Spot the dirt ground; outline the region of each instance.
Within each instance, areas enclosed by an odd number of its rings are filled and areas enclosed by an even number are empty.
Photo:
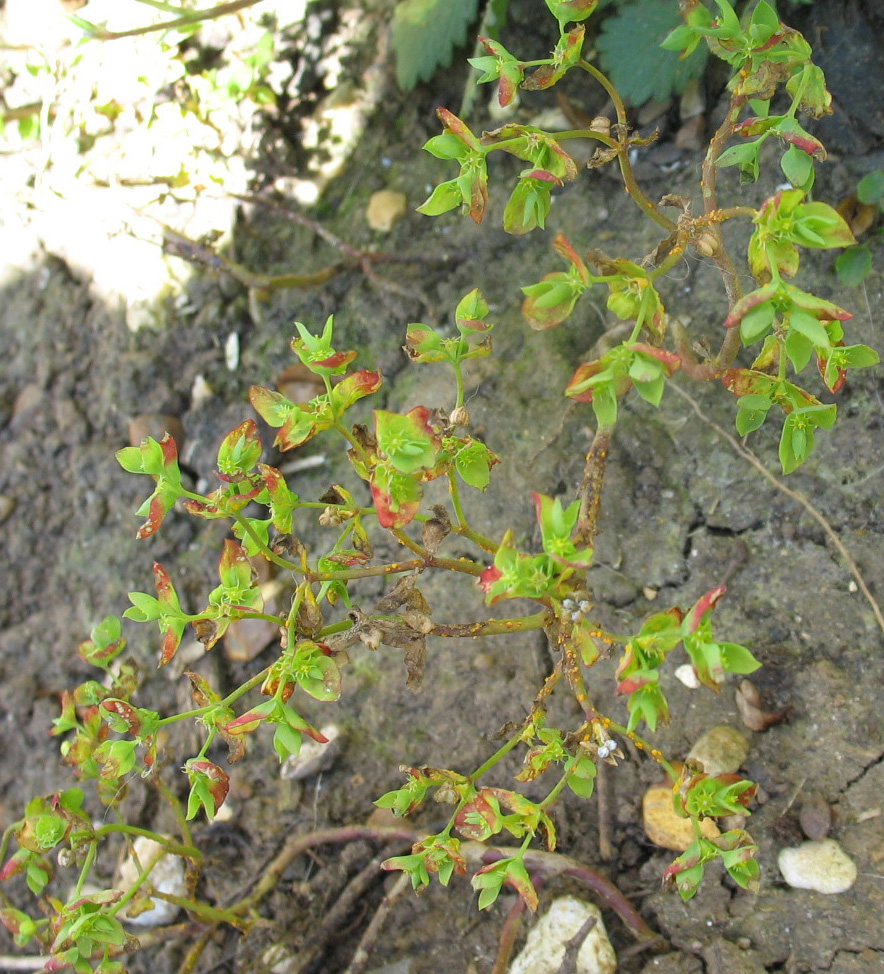
[[[412,95],[399,94],[384,42],[390,4],[354,5],[318,0],[299,31],[281,32],[277,57],[296,66],[288,97],[266,123],[252,118],[246,190],[277,200],[305,175],[311,154],[299,142],[299,123],[319,111],[327,59],[341,50],[342,79],[363,98],[364,132],[308,217],[351,246],[422,258],[422,262],[353,266],[320,288],[278,290],[262,301],[233,277],[164,257],[170,276],[151,294],[128,295],[91,262],[108,242],[103,206],[120,188],[101,184],[62,235],[63,212],[40,208],[41,169],[34,178],[34,148],[1,157],[5,270],[0,291],[0,484],[4,583],[0,590],[0,826],[15,820],[29,797],[71,785],[49,729],[62,691],[91,676],[75,651],[97,620],[125,609],[129,590],[151,591],[151,561],[167,565],[184,599],[196,606],[215,583],[223,527],[175,511],[155,540],[133,541],[143,482],[121,471],[114,458],[134,417],[175,415],[184,427],[186,476],[209,482],[219,439],[251,412],[246,395],[252,383],[271,385],[289,363],[293,319],[317,328],[334,312],[341,347],[358,348],[362,367],[382,369],[386,383],[374,408],[451,407],[452,393],[441,370],[409,366],[400,348],[409,321],[447,322],[459,297],[478,284],[493,308],[495,355],[472,364],[467,381],[475,431],[503,458],[487,493],[467,496],[470,519],[492,537],[512,526],[525,546],[535,533],[531,490],[571,498],[594,427],[590,409],[567,407],[561,389],[608,323],[602,305],[584,300],[569,323],[550,333],[532,333],[520,317],[520,287],[559,267],[549,241],[562,230],[580,250],[595,246],[637,259],[655,248],[658,236],[607,170],[585,173],[556,198],[546,232],[515,239],[499,229],[503,206],[518,168],[514,159],[493,166],[490,212],[482,228],[452,214],[432,221],[413,211],[447,169],[418,148],[436,131],[435,105],[458,108],[465,80],[462,58]],[[566,796],[556,812],[561,851],[608,875],[668,944],[662,952],[629,953],[632,937],[610,910],[604,914],[624,974],[861,974],[884,970],[884,683],[880,674],[884,634],[845,561],[805,506],[761,475],[719,430],[733,431],[734,402],[724,389],[674,380],[695,402],[669,391],[658,410],[630,397],[617,428],[603,499],[603,529],[590,578],[598,620],[614,632],[628,632],[655,610],[690,603],[728,575],[716,631],[749,646],[764,666],[752,677],[770,710],[790,709],[787,721],[751,737],[744,772],[761,786],[749,827],[761,850],[762,890],[747,894],[713,871],[698,897],[687,904],[659,887],[671,854],[652,846],[641,827],[641,796],[659,770],[635,751],[607,779],[614,859],[599,857],[597,804]],[[304,706],[309,720],[339,724],[346,741],[334,766],[301,784],[283,780],[267,739],[232,771],[231,819],[195,830],[209,861],[201,892],[219,904],[252,881],[290,834],[366,821],[376,798],[401,782],[400,764],[442,766],[468,772],[486,759],[503,724],[521,719],[552,664],[537,636],[432,642],[422,694],[407,691],[400,652],[356,652],[339,703]],[[880,368],[856,373],[838,396],[839,421],[786,486],[803,494],[842,541],[874,596],[884,600],[884,385]],[[884,166],[879,57],[884,31],[871,6],[818,2],[801,13],[841,113],[819,129],[831,149],[816,186],[816,198],[837,203],[865,172]],[[368,966],[400,974],[490,972],[510,897],[481,913],[465,880],[398,901]],[[261,911],[267,921],[247,937],[219,932],[197,970],[258,971],[270,943],[295,951],[380,848],[362,842],[298,858]],[[315,271],[339,259],[339,250],[285,210],[229,199],[206,220],[228,220],[220,251],[264,274]],[[833,896],[787,887],[775,865],[779,850],[802,840],[797,811],[810,793],[819,793],[833,809],[833,835],[859,866],[850,891]],[[880,256],[862,288],[845,289],[833,273],[833,254],[805,253],[800,285],[854,311],[849,338],[882,349],[880,309],[884,295]],[[720,723],[742,727],[731,681],[720,695],[686,688],[671,673],[664,678],[674,720],[655,737],[667,754],[680,759],[703,732]],[[666,306],[701,336],[715,336],[726,305],[712,267],[690,257],[664,282]],[[699,152],[675,149],[678,109],[658,116],[663,138],[640,155],[635,166],[649,196],[698,194]],[[165,713],[191,706],[186,678],[156,668],[156,631],[131,625],[125,631],[145,676],[137,701]],[[344,972],[389,880],[379,875],[308,971]],[[320,458],[289,480],[302,497],[318,498],[332,482],[354,485],[337,442],[319,439],[296,454]],[[219,687],[234,687],[273,659],[272,645],[248,665],[226,658],[220,648],[191,664]],[[425,588],[436,621],[469,622],[476,593],[442,579]],[[410,209],[387,235],[370,230],[364,215],[370,195],[381,188],[405,193]],[[545,50],[530,3],[514,3],[507,39],[520,51]],[[151,789],[135,783],[125,811],[138,825],[171,828]],[[593,668],[591,691],[599,708],[625,720],[609,660]],[[178,939],[135,956],[136,970],[176,971],[186,948]],[[775,189],[777,173],[741,190],[731,170],[722,179],[724,202],[758,202]],[[762,429],[747,445],[774,471],[778,430]],[[517,117],[527,123],[556,107],[552,96],[525,99]],[[714,120],[722,85],[714,71],[706,80],[707,116]],[[570,80],[565,91],[591,113],[605,106]],[[179,765],[197,739],[192,728],[172,736]],[[472,117],[476,128],[491,128],[484,91]],[[383,591],[378,582],[359,591],[366,606]],[[541,903],[570,886],[550,882]],[[0,929],[0,955],[17,952]],[[504,788],[516,761],[494,774]],[[177,214],[199,223],[188,199]],[[396,556],[387,540],[378,545],[378,558]],[[433,826],[433,806],[413,826]],[[173,763],[167,779],[184,791]],[[578,721],[563,702],[561,720]]]

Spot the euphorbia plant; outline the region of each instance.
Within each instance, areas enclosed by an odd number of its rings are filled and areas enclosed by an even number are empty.
[[[728,109],[703,161],[701,214],[682,196],[653,202],[639,187],[629,161],[632,146],[648,143],[630,130],[624,105],[606,77],[583,57],[584,26],[596,0],[546,0],[561,33],[552,57],[525,63],[487,38],[480,82],[498,81],[502,106],[517,90],[549,89],[572,70],[602,85],[614,103],[617,120],[596,119],[586,128],[558,134],[512,123],[481,136],[446,109],[438,110],[444,131],[425,146],[434,156],[459,164],[460,174],[437,187],[420,211],[434,216],[459,207],[480,223],[487,209],[490,154],[502,149],[527,163],[504,211],[504,227],[517,235],[545,225],[555,187],[578,177],[578,167],[563,146],[576,138],[600,143],[589,169],[617,161],[627,192],[664,234],[651,256],[613,257],[556,236],[553,247],[568,266],[524,287],[524,316],[538,330],[563,323],[587,289],[602,286],[612,315],[630,324],[628,337],[595,361],[577,363],[565,396],[591,405],[597,428],[576,499],[533,494],[541,550],[522,551],[512,529],[490,538],[468,520],[466,494],[490,487],[498,457],[471,430],[464,394],[463,363],[491,353],[490,309],[477,288],[458,303],[451,331],[413,322],[406,330],[404,350],[415,365],[451,367],[455,383],[449,409],[439,411],[419,403],[401,412],[376,408],[370,422],[355,422],[352,411],[383,384],[378,371],[354,369],[356,352],[337,349],[332,317],[318,334],[300,322],[291,349],[325,387],[310,403],[296,403],[263,386],[251,389],[250,402],[277,435],[272,446],[282,453],[323,434],[344,442],[353,482],[331,485],[321,498],[307,500],[292,491],[280,469],[268,463],[257,423],[247,418],[226,436],[218,452],[216,490],[200,494],[184,486],[172,437],[119,451],[121,466],[156,482],[139,513],[147,518],[137,537],[152,537],[178,502],[193,516],[232,522],[218,565],[219,582],[200,611],[186,612],[167,568],[154,564],[155,594],[132,592],[126,618],[159,626],[161,665],[173,661],[188,625],[209,651],[236,619],[266,619],[280,627],[278,658],[235,688],[223,691],[189,672],[195,708],[166,716],[133,702],[139,679],[132,663],[118,661],[126,646],[119,619],[106,619],[80,648],[81,658],[108,673],[106,682],[88,681],[66,695],[56,725],[66,761],[80,780],[96,780],[102,801],[118,806],[132,770],[156,779],[163,727],[188,718],[200,721],[204,744],[182,762],[189,789],[178,850],[197,865],[186,824],[203,810],[211,819],[227,797],[228,775],[207,753],[216,741],[226,742],[231,762],[244,757],[244,737],[270,729],[280,761],[297,754],[305,737],[322,744],[326,738],[298,712],[305,697],[329,703],[339,699],[351,649],[389,645],[403,650],[409,685],[420,684],[427,639],[544,630],[557,659],[552,673],[499,749],[471,773],[446,768],[408,767],[406,783],[376,801],[403,817],[433,797],[453,807],[445,826],[384,866],[407,873],[416,888],[469,869],[461,842],[486,842],[504,833],[517,839],[517,848],[484,863],[471,879],[484,909],[509,883],[532,909],[538,900],[525,860],[537,836],[553,851],[557,836],[550,810],[564,790],[589,799],[600,761],[617,766],[625,739],[650,755],[672,779],[675,810],[693,821],[697,841],[669,867],[664,878],[686,898],[695,894],[707,862],[717,858],[740,887],[757,883],[756,844],[742,828],[706,839],[700,821],[748,812],[755,786],[733,775],[710,776],[690,762],[680,770],[638,732],[668,719],[671,711],[658,676],[669,655],[682,645],[701,683],[717,692],[728,674],[750,674],[759,664],[747,648],[716,636],[712,616],[726,589],[716,585],[689,607],[657,611],[633,634],[610,634],[595,619],[586,573],[593,563],[602,482],[620,400],[634,392],[656,407],[676,369],[698,380],[719,381],[738,398],[737,429],[744,434],[758,428],[777,405],[785,415],[779,455],[786,473],[803,463],[814,447],[814,431],[832,427],[837,411],[791,380],[815,358],[827,388],[837,393],[849,370],[878,362],[871,348],[843,344],[848,312],[789,283],[799,270],[800,248],[837,248],[853,243],[849,228],[833,209],[808,197],[823,147],[796,119],[828,112],[830,98],[806,42],[762,0],[744,24],[722,0],[716,15],[695,0],[683,3],[685,22],[665,43],[686,52],[703,41],[734,68]],[[65,903],[48,898],[52,920],[35,920],[10,906],[0,916],[21,944],[35,938],[53,952],[55,969],[119,971],[118,955],[131,946],[115,916],[134,894],[80,894],[104,828],[94,828],[81,812],[82,794],[77,789],[34,802],[5,835],[18,843],[0,878],[24,872],[35,895],[43,895],[54,869],[48,855],[82,867],[74,898]],[[699,362],[685,333],[672,328],[657,284],[691,246],[721,271],[728,304],[720,351]],[[533,601],[534,612],[490,618],[477,606],[470,622],[436,621],[421,586],[423,575],[441,571],[472,576],[479,600],[503,613],[510,599]],[[746,179],[757,177],[761,144],[775,136],[785,147],[780,166],[792,185],[758,206],[719,207],[717,170],[738,165]],[[619,651],[615,691],[626,700],[622,713],[600,713],[589,694],[591,672],[603,649]],[[757,285],[745,296],[719,227],[734,218],[753,222],[747,262]],[[265,610],[255,566],[262,558],[295,578],[290,608],[284,615]],[[582,715],[571,728],[548,725],[548,701],[558,687],[575,696]],[[354,603],[350,584],[369,576],[390,576],[396,583],[369,609]],[[524,759],[512,790],[481,780],[517,748]],[[243,923],[249,900],[226,911],[188,900],[187,908],[207,922]],[[380,530],[390,532],[408,556],[388,563],[375,558],[373,539]],[[327,529],[328,541],[309,551],[301,527],[309,517]],[[540,801],[527,798],[518,786],[548,773],[553,781]],[[448,504],[426,505],[423,487],[434,480],[447,486]],[[474,547],[470,558],[444,554],[451,534]],[[734,366],[740,346],[762,347],[750,368]],[[788,108],[771,115],[772,101],[783,88]],[[239,701],[253,692],[264,698],[241,709]]]

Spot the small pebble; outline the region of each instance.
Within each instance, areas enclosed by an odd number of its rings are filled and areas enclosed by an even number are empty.
[[[211,386],[202,374],[198,374],[194,379],[191,390],[191,404],[194,409],[198,409],[215,396],[215,393]]]
[[[369,226],[374,230],[381,232],[390,232],[394,225],[407,213],[407,199],[405,194],[391,190],[382,190],[372,194],[367,207],[366,216]]]
[[[845,892],[853,886],[857,876],[857,866],[837,842],[831,838],[818,841],[808,841],[797,847],[782,849],[778,858],[779,869],[788,885],[794,888],[807,889],[826,894],[835,894]]]
[[[597,906],[566,895],[555,900],[529,933],[524,947],[509,967],[509,974],[559,974],[567,942],[577,935],[590,917],[595,918],[595,923],[588,932],[578,953],[574,968],[575,974],[614,974],[617,967],[617,958],[609,939],[600,911]]]
[[[185,896],[185,867],[184,858],[164,853],[151,871],[148,879],[140,889],[149,898],[151,889],[178,896]],[[140,898],[140,894],[118,914],[120,918],[131,925],[148,927],[161,926],[172,923],[180,909],[173,904],[159,899],[152,899],[153,907],[136,914],[134,908]],[[153,840],[140,836],[133,843],[134,851],[142,868],[146,867],[163,853],[163,846]],[[127,892],[138,878],[139,870],[134,859],[130,854],[120,865],[115,882],[115,887]]]
[[[667,782],[653,786],[647,790],[643,798],[642,806],[644,830],[649,840],[659,847],[683,853],[694,841],[695,837],[691,819],[678,816],[674,810],[672,789]],[[701,821],[700,828],[704,837],[712,839],[721,834],[713,819],[706,818]]]
[[[342,751],[344,739],[340,728],[334,724],[328,724],[320,727],[320,732],[328,739],[328,743],[320,743],[310,738],[305,738],[298,754],[289,756],[283,763],[280,775],[285,780],[302,780],[316,775],[330,768]]]
[[[818,793],[811,793],[805,799],[801,806],[799,814],[799,822],[804,833],[810,840],[822,840],[826,838],[831,828],[832,822],[832,811],[828,802]]]
[[[256,658],[279,634],[279,625],[264,619],[239,619],[231,622],[223,638],[223,646],[224,656],[228,659],[235,662],[249,662]]]
[[[677,148],[688,151],[698,151],[705,146],[705,118],[701,115],[696,115],[685,122],[677,131],[675,137],[675,144]]]
[[[701,736],[692,747],[687,757],[702,762],[705,773],[713,777],[723,774],[736,772],[748,756],[749,746],[746,737],[738,730],[728,725],[718,725]]]
[[[8,495],[2,494],[0,497],[0,524],[2,524],[11,514],[15,507],[15,499]]]
[[[692,664],[681,664],[674,672],[675,677],[684,685],[690,689],[698,689],[701,685]]]

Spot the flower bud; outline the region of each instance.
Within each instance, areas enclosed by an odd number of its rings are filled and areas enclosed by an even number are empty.
[[[448,420],[451,426],[456,426],[469,427],[471,423],[471,417],[469,412],[465,407],[461,406],[454,409],[449,415]]]
[[[712,229],[707,229],[698,237],[693,242],[694,247],[698,254],[703,257],[711,257],[719,251],[719,242],[716,234]]]

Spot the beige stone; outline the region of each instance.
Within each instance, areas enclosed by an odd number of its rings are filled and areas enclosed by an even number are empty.
[[[367,221],[372,229],[381,232],[390,232],[393,227],[407,212],[407,199],[404,193],[391,190],[382,190],[373,194],[370,198],[366,213]]]
[[[749,752],[749,744],[744,734],[729,725],[719,725],[712,728],[699,738],[688,753],[688,758],[701,762],[705,773],[713,777],[723,774],[734,773],[741,767]]]

